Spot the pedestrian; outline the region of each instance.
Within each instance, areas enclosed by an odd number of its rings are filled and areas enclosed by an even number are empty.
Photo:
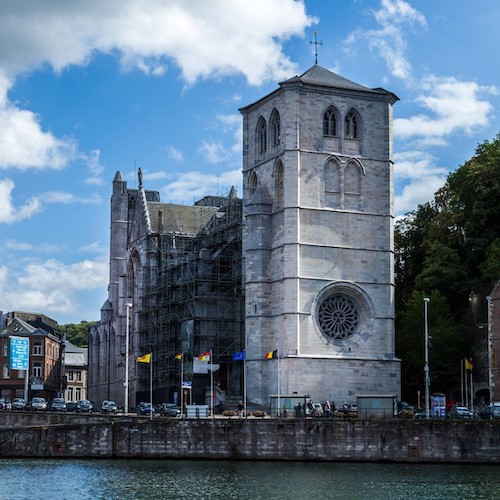
[[[240,400],[238,404],[239,419],[240,418],[244,417],[243,416],[244,405],[242,401]]]
[[[329,401],[327,399],[324,404],[324,409],[326,418],[330,419],[331,417],[331,406]]]

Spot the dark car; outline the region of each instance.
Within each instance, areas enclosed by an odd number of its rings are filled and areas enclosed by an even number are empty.
[[[102,402],[101,407],[101,412],[104,413],[111,413],[116,414],[118,410],[117,405],[115,401],[111,401],[107,400]]]
[[[76,407],[75,411],[79,413],[90,413],[94,411],[94,406],[92,402],[88,400],[79,400],[76,405]]]
[[[51,411],[55,411],[66,412],[67,408],[66,403],[64,398],[54,398],[51,404]]]
[[[478,417],[482,419],[500,419],[500,406],[498,405],[490,405],[482,408],[478,411]]]
[[[181,413],[179,408],[176,404],[172,403],[163,403],[160,407],[159,411],[162,416],[172,417],[176,417],[180,415],[180,413]]]
[[[11,409],[14,410],[25,410],[26,408],[26,401],[23,399],[25,398],[14,398],[11,404]]]
[[[141,402],[137,408],[137,416],[146,415],[150,415],[155,413],[155,410],[151,403],[145,402]]]
[[[11,404],[9,401],[2,397],[1,399],[0,397],[0,410],[4,410],[11,409]]]
[[[66,402],[67,412],[75,412],[76,410],[77,403],[75,402]]]

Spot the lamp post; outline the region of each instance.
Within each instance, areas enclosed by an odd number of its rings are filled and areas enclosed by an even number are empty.
[[[488,327],[487,334],[488,360],[488,378],[489,396],[490,404],[494,403],[493,402],[493,385],[494,387],[493,378],[493,363],[492,340],[492,300],[493,300],[491,296],[487,296],[488,309],[487,326]]]
[[[129,387],[129,329],[130,325],[129,318],[129,312],[133,305],[132,303],[126,303],[126,338],[125,343],[126,341],[125,352],[125,379],[124,386],[125,390],[124,403],[124,413],[126,414],[128,413]]]
[[[430,382],[429,371],[429,343],[428,320],[428,306],[431,298],[425,297],[424,300],[424,328],[425,336],[424,334],[425,342],[424,340],[425,358],[424,370],[425,384],[425,411],[426,419],[429,419],[429,386]]]

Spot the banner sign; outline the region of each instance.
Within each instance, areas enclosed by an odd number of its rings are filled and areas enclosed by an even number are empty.
[[[9,351],[10,355],[9,368],[19,370],[29,370],[29,338],[25,337],[10,336],[10,347]]]

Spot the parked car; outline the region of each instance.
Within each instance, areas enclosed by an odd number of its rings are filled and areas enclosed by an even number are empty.
[[[324,415],[324,411],[322,406],[321,403],[315,402],[316,403],[312,403],[313,409],[313,416],[316,417],[323,417]]]
[[[450,418],[465,419],[470,419],[474,418],[474,416],[473,412],[466,407],[459,406],[455,406],[453,407],[452,407],[449,414]]]
[[[66,412],[67,408],[66,403],[64,398],[54,398],[51,404],[51,411],[57,411]]]
[[[75,412],[76,410],[77,403],[75,402],[66,402],[67,412]]]
[[[40,397],[33,397],[31,401],[29,408],[33,411],[44,411],[48,409],[48,404],[46,400],[44,398]]]
[[[141,402],[137,408],[137,416],[146,415],[150,415],[155,413],[155,410],[151,403],[147,402]]]
[[[0,410],[6,410],[11,409],[11,403],[6,398],[2,397],[0,399]]]
[[[159,411],[162,416],[171,417],[176,417],[180,416],[181,412],[179,408],[176,404],[172,403],[163,403],[160,407]]]
[[[26,408],[26,400],[25,402],[24,398],[14,398],[14,399],[11,404],[11,409],[14,410],[25,410]]]
[[[478,411],[478,417],[482,419],[500,419],[500,406],[496,405],[490,405],[482,408]]]
[[[115,401],[109,401],[107,400],[102,402],[101,407],[101,412],[104,413],[111,413],[116,414],[118,410],[117,405]]]
[[[94,406],[92,402],[88,400],[79,400],[77,402],[75,411],[79,413],[90,413],[94,411]]]

